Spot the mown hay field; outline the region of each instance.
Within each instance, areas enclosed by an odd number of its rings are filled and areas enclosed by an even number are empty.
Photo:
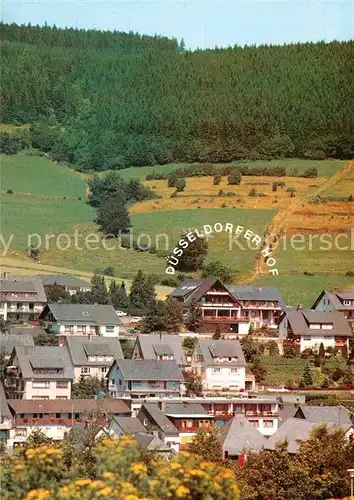
[[[85,180],[68,167],[64,165],[60,165],[42,156],[28,156],[24,154],[18,154],[12,156],[4,155],[0,155],[1,180],[1,191],[13,190],[14,194],[19,193],[26,193],[48,197],[85,198],[86,186]]]

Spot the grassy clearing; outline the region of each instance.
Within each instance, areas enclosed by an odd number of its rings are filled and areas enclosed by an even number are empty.
[[[224,164],[215,164],[219,167],[224,167],[228,165],[233,165],[246,166],[250,168],[259,167],[284,167],[288,174],[292,168],[298,168],[298,173],[302,173],[309,168],[315,167],[318,168],[319,174],[322,177],[330,177],[344,166],[345,162],[346,161],[330,159],[321,161],[313,160],[287,159],[286,160],[258,161],[241,161]],[[165,173],[169,173],[179,168],[188,166],[188,164],[183,163],[179,164],[158,165],[150,167],[132,167],[120,171],[120,174],[126,179],[136,178],[145,179],[145,176],[153,171]],[[99,175],[105,175],[105,172]]]
[[[139,241],[141,245],[146,245],[149,241],[163,251],[174,248],[183,229],[202,229],[203,225],[208,224],[212,225],[217,222],[239,224],[263,236],[264,229],[274,213],[270,211],[226,210],[193,210],[160,212],[132,215],[133,228],[132,235],[135,241],[141,235]],[[48,253],[41,254],[41,262],[48,263],[52,259],[57,265],[82,269],[92,270],[112,265],[120,277],[132,279],[138,269],[166,278],[165,271],[166,264],[165,259],[149,253],[119,248],[119,241],[113,240],[108,242],[108,247],[112,246],[112,250],[106,250],[101,246],[96,250],[90,250],[78,251],[73,247],[64,252],[52,247]],[[228,234],[220,233],[209,241],[209,260],[219,260],[232,268],[237,276],[244,276],[253,268],[255,253],[246,248],[242,250],[233,245],[233,249],[229,250]],[[79,231],[85,235],[96,230],[95,225],[83,225],[78,226]]]
[[[318,276],[308,276],[300,274],[296,275],[288,275],[282,274],[282,269],[279,268],[280,276],[263,276],[256,279],[250,284],[262,286],[276,286],[281,292],[285,303],[290,306],[296,306],[299,304],[305,307],[311,307],[322,290],[335,288],[344,289],[354,289],[354,278],[345,276],[326,275]]]
[[[72,233],[76,224],[83,223],[94,218],[94,210],[83,201],[73,200],[69,199],[65,200],[45,200],[33,198],[10,195],[5,194],[1,198],[1,214],[2,219],[1,230],[2,235],[7,240],[13,234],[11,248],[20,251],[25,251],[27,248],[27,234],[38,233],[43,239],[46,233],[54,233],[58,235],[61,233]]]
[[[273,182],[279,182],[279,177],[260,177],[244,176],[240,185],[229,185],[225,176],[219,185],[213,185],[213,177],[207,177],[187,178],[185,190],[172,199],[171,196],[176,190],[168,186],[167,181],[144,181],[145,185],[161,197],[157,200],[150,200],[135,204],[132,208],[132,213],[147,212],[155,210],[181,210],[199,207],[203,208],[229,208],[268,209],[279,210],[288,207],[291,200],[288,189],[295,188],[297,198],[312,196],[320,186],[326,182],[326,178],[309,179],[290,177],[280,178],[286,184],[283,188],[278,187],[276,193],[272,189]],[[262,192],[263,196],[248,196],[253,188],[257,194]],[[223,196],[218,195],[223,190]]]
[[[27,156],[23,154],[13,155],[14,156],[1,155],[0,159],[1,177],[1,190],[5,191],[10,189],[17,193],[28,193],[45,196],[51,196],[55,197],[60,196],[73,197],[77,198],[81,196],[84,200],[86,186],[83,178],[76,174],[66,166],[59,165],[44,157],[36,156]]]

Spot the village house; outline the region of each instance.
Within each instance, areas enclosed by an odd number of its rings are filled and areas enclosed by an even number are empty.
[[[87,422],[94,421],[100,425],[107,425],[114,417],[130,417],[131,413],[130,409],[127,403],[121,400],[108,398],[106,399],[101,399],[43,400],[34,401],[28,400],[8,400],[7,402],[12,416],[12,428],[8,442],[8,447],[11,448],[23,445],[32,432],[40,430],[49,438],[56,440],[62,440],[67,432],[74,427],[84,427]]]
[[[149,432],[157,435],[161,441],[169,447],[172,451],[178,452],[180,448],[180,437],[178,429],[173,425],[171,421],[162,410],[163,402],[156,403],[152,402],[146,403],[146,402],[141,405],[137,415],[137,418]]]
[[[41,280],[35,277],[19,277],[5,275],[0,280],[0,315],[5,320],[27,322],[36,321],[43,309],[47,301],[45,292]]]
[[[5,381],[6,391],[11,399],[28,399],[32,400],[43,399],[70,399],[71,395],[71,387],[74,377],[74,372],[70,358],[67,350],[59,347],[40,346],[30,347],[16,346],[11,355],[6,368],[6,377]]]
[[[349,411],[345,407],[340,405],[336,406],[308,406],[302,405],[297,408],[294,415],[294,418],[301,419],[320,424],[323,423],[330,423],[338,425],[347,425],[349,428],[352,424],[351,415]]]
[[[193,397],[189,398],[185,397],[179,398],[170,398],[168,404],[177,403],[197,403],[201,405],[206,413],[213,418],[216,425],[221,427],[231,420],[235,416],[239,415],[244,416],[263,436],[269,436],[273,434],[277,431],[280,412],[283,405],[277,396],[255,397],[245,397],[213,396]],[[162,404],[167,401],[156,398],[145,398],[145,404],[156,403]],[[135,410],[134,402],[131,409]]]
[[[181,341],[181,337],[179,335],[157,334],[138,334],[133,350],[132,359],[144,359],[167,360],[174,360],[180,366],[186,365],[186,361]]]
[[[337,311],[342,313],[347,321],[351,327],[352,331],[354,331],[354,290],[345,290],[341,291],[337,290],[330,291],[324,289],[316,300],[311,309],[316,311],[333,312]]]
[[[202,377],[205,391],[231,391],[238,392],[245,389],[246,363],[239,340],[228,340],[198,339],[192,358],[191,368],[194,372]]]
[[[46,306],[39,318],[43,324],[49,331],[58,335],[60,345],[63,345],[66,336],[75,335],[99,335],[105,337],[118,337],[120,321],[114,309],[111,305],[74,304],[65,304],[53,303]]]
[[[77,381],[82,377],[92,376],[104,379],[115,359],[122,359],[124,358],[119,339],[96,336],[69,336],[65,338],[63,347],[67,348],[74,370],[75,381]]]
[[[181,394],[181,384],[184,380],[183,374],[175,361],[145,360],[127,360],[120,359],[115,360],[107,375],[108,381],[108,389],[112,397],[130,396],[133,398],[143,398],[149,396],[153,396],[162,395],[166,397],[177,396]]]
[[[232,294],[219,280],[214,279],[186,279],[168,296],[176,299],[182,303],[182,308],[185,314],[187,314],[192,301],[196,300],[196,305],[200,308],[202,317],[202,324],[199,329],[200,332],[207,333],[214,333],[218,327],[221,333],[240,335],[245,335],[249,332],[250,320],[241,314],[241,305]]]
[[[12,417],[6,398],[3,386],[0,380],[0,443],[7,447],[10,439],[10,435],[12,427]]]
[[[232,285],[227,287],[230,292],[240,305],[240,315],[248,320],[250,326],[254,329],[258,329],[262,327],[273,328],[277,328],[280,316],[285,307],[285,305],[281,295],[277,288],[273,287],[245,286],[236,286]]]
[[[6,333],[1,335],[0,336],[0,344],[1,350],[4,355],[5,360],[9,359],[14,348],[14,347],[19,346],[30,347],[34,347],[34,340],[32,336],[28,335],[22,335],[10,334]]]
[[[224,425],[220,429],[220,439],[222,446],[223,459],[237,460],[242,467],[246,452],[257,452],[263,449],[265,445],[266,439],[246,418],[244,415],[236,415]]]
[[[265,449],[271,450],[275,450],[277,443],[286,442],[288,454],[296,454],[298,453],[301,441],[305,441],[310,437],[312,430],[321,424],[318,422],[311,422],[305,419],[295,418],[289,418],[278,428],[277,432],[270,437],[265,442]],[[352,426],[344,424],[343,425],[339,425],[331,423],[325,423],[331,432],[332,431],[339,429],[343,430],[347,439],[352,433]]]
[[[157,403],[148,403],[143,405],[138,413],[137,417],[149,431],[157,431],[162,439],[166,439],[165,431],[166,429],[170,435],[173,430],[173,435],[172,439],[166,441],[172,448],[172,442],[176,448],[179,444],[178,450],[186,449],[193,438],[198,431],[203,429],[209,431],[214,420],[212,416],[208,414],[200,403],[186,402],[174,402],[164,401]],[[178,434],[178,442],[175,442],[176,430]],[[173,427],[169,427],[169,420]],[[167,417],[168,422],[163,416]]]
[[[52,286],[56,285],[62,287],[70,295],[75,295],[79,292],[90,292],[92,289],[92,284],[74,276],[70,275],[57,275],[38,275],[38,277],[41,281],[44,286]]]
[[[280,320],[279,327],[279,336],[283,342],[283,346],[293,347],[297,352],[301,352],[309,348],[317,351],[322,343],[325,348],[335,348],[344,353],[349,351],[349,339],[353,335],[348,323],[342,313],[338,312],[326,312],[303,309],[286,309]]]

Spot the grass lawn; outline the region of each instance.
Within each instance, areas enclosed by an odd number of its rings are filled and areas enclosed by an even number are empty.
[[[330,159],[321,161],[313,160],[289,159],[284,160],[279,160],[265,161],[261,160],[257,161],[240,161],[227,164],[216,164],[216,166],[223,167],[229,165],[249,166],[249,168],[258,167],[284,167],[288,174],[292,168],[297,168],[299,173],[303,172],[309,168],[314,167],[318,168],[319,176],[324,177],[330,177],[345,165],[345,161]],[[158,165],[150,167],[132,167],[119,171],[123,178],[127,179],[136,178],[145,179],[146,175],[154,171],[158,172],[169,173],[178,168],[179,168],[189,165],[187,164],[169,164],[167,165]],[[105,172],[99,175],[103,175],[107,172]]]
[[[283,275],[281,267],[279,276],[267,276],[259,277],[251,283],[252,285],[269,286],[276,286],[280,291],[286,304],[290,306],[296,306],[300,304],[304,307],[311,307],[322,290],[327,289],[332,289],[336,287],[340,289],[354,289],[354,278],[341,275],[306,276],[301,274],[297,275]]]
[[[5,191],[10,189],[17,193],[28,193],[50,197],[51,196],[82,197],[84,200],[86,185],[84,179],[75,173],[67,166],[59,165],[44,157],[38,156],[27,156],[23,154],[13,155],[14,156],[1,155],[0,159],[1,179],[1,190]]]
[[[140,235],[140,245],[146,245],[149,240],[162,251],[174,249],[183,229],[202,229],[203,225],[210,224],[232,222],[234,226],[238,224],[250,229],[262,237],[265,227],[274,213],[264,210],[258,211],[226,209],[222,210],[185,210],[138,214],[131,216],[133,227],[132,236],[136,241]],[[165,271],[166,263],[165,259],[154,254],[119,248],[118,240],[113,240],[107,243],[114,248],[107,250],[101,247],[96,250],[87,249],[80,251],[71,248],[64,252],[52,247],[49,253],[41,256],[42,263],[48,263],[52,261],[63,267],[72,267],[91,271],[111,265],[115,268],[116,275],[123,278],[131,279],[139,268],[150,274],[155,274],[161,277],[166,277]],[[243,251],[235,245],[229,251],[229,243],[228,234],[224,232],[218,234],[209,240],[209,260],[219,260],[229,266],[241,276],[245,275],[253,266],[253,261],[256,254],[245,246]],[[84,235],[97,230],[93,224],[81,224],[78,228]]]
[[[17,196],[5,194],[1,198],[1,215],[2,221],[1,228],[1,232],[6,241],[13,234],[13,238],[11,246],[12,249],[24,252],[27,248],[27,234],[37,233],[43,238],[46,233],[54,233],[58,235],[61,233],[72,233],[75,225],[94,219],[94,210],[83,201],[70,199],[62,200],[53,200],[39,199],[23,196]]]

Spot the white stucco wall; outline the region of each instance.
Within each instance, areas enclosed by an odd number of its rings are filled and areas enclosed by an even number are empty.
[[[237,367],[237,373],[231,373],[231,369],[233,369],[236,367],[225,367],[223,366],[217,369],[221,371],[217,373],[213,372],[216,367],[207,367],[205,370],[204,384],[206,389],[215,390],[221,390],[222,388],[226,388],[230,390],[237,390],[245,388],[245,367]]]

